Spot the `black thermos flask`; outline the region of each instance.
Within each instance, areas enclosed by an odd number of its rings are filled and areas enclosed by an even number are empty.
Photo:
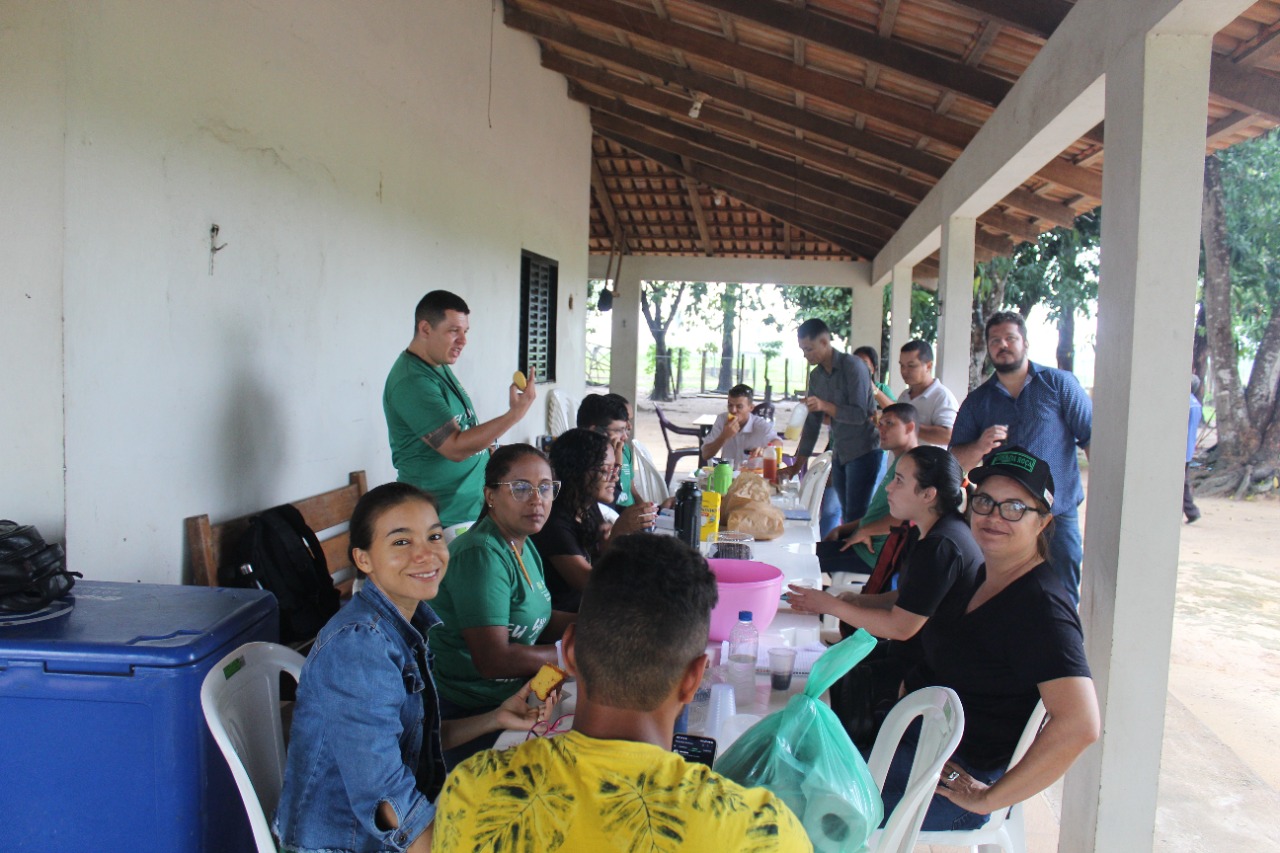
[[[677,491],[674,520],[677,538],[696,550],[699,548],[701,523],[701,492],[695,480],[685,480]]]

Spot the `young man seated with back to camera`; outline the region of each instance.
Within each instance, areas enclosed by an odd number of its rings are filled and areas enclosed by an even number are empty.
[[[483,752],[455,767],[438,799],[435,851],[494,851],[528,845],[529,849],[577,851],[648,849],[661,837],[670,847],[691,850],[808,851],[813,849],[796,816],[768,789],[743,787],[670,751],[676,717],[700,685],[705,667],[710,612],[718,597],[715,579],[700,554],[670,537],[634,534],[606,553],[593,569],[582,598],[578,619],[563,637],[566,666],[577,678],[577,702],[571,732],[529,739],[512,750]]]

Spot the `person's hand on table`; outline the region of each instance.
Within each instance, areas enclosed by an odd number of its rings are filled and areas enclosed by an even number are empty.
[[[810,587],[804,587],[792,584],[788,588],[788,603],[793,611],[801,613],[820,615],[834,612],[833,608],[839,601],[835,596]]]
[[[985,797],[991,787],[974,778],[958,765],[948,761],[942,769],[936,792],[967,811],[977,814],[989,814],[991,810],[985,804]]]
[[[798,475],[801,467],[799,461],[796,464],[779,467],[777,473],[778,479],[780,483],[790,479]]]
[[[531,682],[527,682],[520,690],[501,704],[495,711],[495,722],[500,730],[527,730],[536,723],[546,721],[549,717],[551,710],[559,700],[559,691],[552,691],[546,702],[531,705],[528,701],[532,693]]]
[[[869,553],[874,550],[872,544],[872,535],[864,528],[859,528],[847,537],[839,550],[844,551],[848,550],[855,545],[863,545]]]
[[[653,502],[642,501],[625,508],[614,523],[611,536],[619,536],[646,530],[656,524],[657,506]]]

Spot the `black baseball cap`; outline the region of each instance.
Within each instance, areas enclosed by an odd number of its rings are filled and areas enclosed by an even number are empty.
[[[1016,481],[1038,498],[1043,499],[1048,507],[1052,508],[1054,499],[1054,481],[1047,462],[1039,458],[1023,447],[1015,446],[999,449],[981,466],[969,472],[968,477],[972,483],[980,483],[990,476],[1003,476]]]

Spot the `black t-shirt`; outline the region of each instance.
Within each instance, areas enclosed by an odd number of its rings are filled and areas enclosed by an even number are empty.
[[[1042,563],[972,612],[963,613],[973,593],[964,597],[964,606],[954,609],[943,606],[920,631],[926,660],[907,679],[908,691],[927,685],[948,686],[957,692],[965,712],[965,732],[956,753],[977,768],[985,770],[1006,768],[1020,736],[1039,698],[1038,684],[1063,677],[1092,677],[1084,654],[1082,626],[1064,587],[1047,563]],[[985,565],[978,570],[974,591],[985,581]]]
[[[587,523],[579,522],[567,507],[562,511],[559,505],[554,505],[543,529],[531,537],[543,561],[547,588],[551,595],[553,610],[575,613],[579,610],[582,592],[570,586],[555,566],[551,558],[559,556],[579,556],[591,563],[593,558],[582,545],[588,531]]]
[[[900,572],[896,606],[917,615],[931,619],[941,609],[963,610],[975,590],[978,570],[983,562],[983,556],[973,537],[968,525],[959,513],[952,513],[937,520],[924,538],[919,538],[918,528],[912,528]],[[893,654],[911,666],[924,660],[922,631],[904,641],[894,641]]]

